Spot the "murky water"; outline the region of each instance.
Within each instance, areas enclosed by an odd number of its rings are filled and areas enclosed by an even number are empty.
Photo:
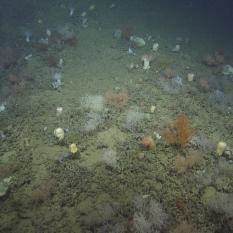
[[[107,233],[141,233],[170,232],[233,233],[233,153],[233,104],[233,74],[232,13],[232,4],[229,0],[219,3],[208,1],[75,1],[3,1],[0,5],[0,43],[0,232],[50,233],[54,232]]]

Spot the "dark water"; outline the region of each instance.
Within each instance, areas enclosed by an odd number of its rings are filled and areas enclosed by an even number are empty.
[[[113,1],[106,0],[92,1],[28,1],[5,1],[0,1],[0,223],[0,232],[47,233],[57,232],[105,233],[192,233],[233,233],[233,63],[233,1],[200,0],[160,1],[153,0]]]

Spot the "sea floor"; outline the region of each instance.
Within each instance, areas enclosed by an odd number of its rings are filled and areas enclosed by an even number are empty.
[[[15,33],[16,42],[20,55],[18,62],[1,73],[0,91],[5,109],[0,112],[0,232],[49,233],[80,232],[84,233],[97,232],[140,232],[198,232],[202,233],[233,232],[233,208],[232,203],[233,193],[233,90],[233,77],[222,73],[223,65],[232,64],[232,46],[222,28],[211,29],[208,21],[200,17],[196,20],[195,12],[187,6],[168,6],[159,2],[154,8],[139,1],[129,4],[124,1],[100,1],[92,2],[77,2],[73,16],[69,16],[69,5],[63,2],[44,11],[35,11],[39,14],[27,27],[33,31],[31,43],[25,43],[21,30],[8,29],[9,35]],[[217,51],[224,56],[224,62],[213,66],[203,63],[203,57],[207,54],[216,54]],[[132,33],[145,39],[146,45],[139,48],[127,40],[127,36]],[[44,34],[47,28],[51,28],[51,37],[48,45],[42,46],[38,41]],[[145,53],[153,56],[149,69],[144,71],[141,58]],[[166,135],[168,131],[171,137],[176,137],[180,129],[183,133],[184,143],[170,142]],[[61,77],[62,85],[53,89],[51,78],[57,71]],[[65,137],[60,140],[53,135],[56,128],[63,128]],[[221,141],[225,142],[227,146],[220,156],[216,151],[217,144]],[[88,26],[82,25],[81,12],[87,11]],[[74,142],[77,146],[79,152],[72,154],[68,147]],[[64,39],[64,32],[72,32],[75,37],[68,41]],[[181,129],[176,124],[178,115],[183,117]],[[152,43],[159,43],[158,51],[152,51]],[[180,50],[176,52],[171,51],[177,43],[181,46]],[[124,34],[119,37],[114,33],[118,29]],[[18,76],[20,81],[8,77],[13,74]],[[128,54],[129,46],[135,54]],[[194,74],[194,78],[188,79],[189,74]],[[29,59],[23,58],[31,53]],[[57,107],[63,108],[60,113]]]

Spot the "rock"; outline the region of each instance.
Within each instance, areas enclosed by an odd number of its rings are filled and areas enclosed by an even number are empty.
[[[209,201],[210,200],[216,195],[216,189],[214,187],[210,186],[206,187],[203,194],[201,199],[202,199],[203,204],[204,204],[206,205]]]
[[[9,185],[10,187],[12,177],[7,177],[0,181],[0,198],[6,195],[9,189]]]
[[[230,65],[225,65],[223,68],[223,69],[222,73],[227,76],[233,76],[233,67]]]
[[[134,36],[132,36],[131,35],[130,40],[136,47],[144,47],[146,43],[144,39],[140,37]]]
[[[120,29],[116,29],[113,33],[113,37],[116,39],[120,40],[122,37],[122,30]]]

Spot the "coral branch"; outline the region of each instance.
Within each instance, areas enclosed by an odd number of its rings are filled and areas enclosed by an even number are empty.
[[[179,113],[181,114],[178,114],[176,119],[174,123],[169,124],[164,130],[163,135],[164,140],[169,144],[173,144],[181,146],[183,146],[188,142],[192,135],[193,131],[193,130],[190,125],[189,121],[187,117],[184,113]]]

